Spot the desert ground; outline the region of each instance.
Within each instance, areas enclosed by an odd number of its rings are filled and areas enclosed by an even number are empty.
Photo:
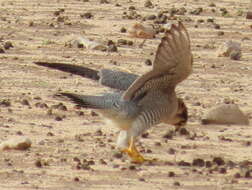
[[[7,190],[78,190],[115,189],[150,190],[154,189],[213,190],[245,190],[252,189],[252,126],[228,125],[201,125],[201,119],[204,113],[212,107],[221,103],[235,103],[252,120],[252,65],[252,20],[246,19],[250,1],[222,0],[205,1],[201,0],[152,0],[152,5],[148,6],[144,0],[85,0],[6,0],[0,2],[0,43],[1,47],[0,64],[0,143],[24,135],[33,141],[29,150],[7,150],[0,152],[0,190]],[[96,69],[107,68],[142,74],[151,69],[145,62],[146,58],[152,60],[163,33],[159,32],[154,39],[147,39],[143,45],[143,39],[130,37],[127,32],[123,33],[122,28],[128,29],[136,22],[162,27],[163,23],[157,24],[150,15],[157,15],[162,12],[168,16],[167,23],[175,23],[181,19],[190,33],[194,62],[192,75],[178,86],[177,93],[184,99],[189,111],[189,120],[186,126],[187,133],[174,133],[174,127],[163,124],[150,128],[138,141],[137,146],[146,157],[157,158],[158,161],[139,165],[131,163],[128,157],[119,153],[115,146],[118,129],[112,126],[106,125],[102,117],[96,114],[92,110],[79,108],[69,101],[57,98],[53,95],[60,91],[74,92],[82,94],[98,94],[112,90],[102,86],[95,81],[67,73],[34,65],[33,61],[41,61],[65,63],[80,65]],[[111,40],[116,43],[120,38],[134,42],[129,45],[117,45],[117,52],[111,52],[67,46],[68,39],[75,35],[93,39],[105,44]],[[232,60],[228,57],[218,57],[216,53],[219,46],[230,39],[241,43],[242,53],[241,60]]]

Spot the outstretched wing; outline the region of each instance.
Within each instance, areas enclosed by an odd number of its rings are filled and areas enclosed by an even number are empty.
[[[164,90],[168,89],[173,88],[180,82],[187,78],[190,74],[192,70],[192,66],[193,58],[191,51],[189,34],[183,24],[179,22],[178,26],[172,25],[170,30],[166,32],[159,45],[156,54],[152,70],[143,75],[136,80],[134,82],[127,90],[124,94],[123,97],[124,100],[129,100],[133,99],[149,90],[153,90],[157,89]]]

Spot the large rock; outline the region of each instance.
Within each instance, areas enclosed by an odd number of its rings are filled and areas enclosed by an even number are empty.
[[[223,104],[215,107],[214,107],[205,114],[202,119],[202,124],[228,124],[245,125],[249,125],[249,121],[247,116],[241,111],[237,105],[233,104]]]

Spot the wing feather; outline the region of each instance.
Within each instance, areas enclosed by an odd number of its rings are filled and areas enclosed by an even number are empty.
[[[133,99],[149,90],[157,89],[161,90],[165,90],[174,88],[178,83],[186,79],[190,74],[192,70],[192,65],[193,59],[191,51],[189,34],[183,24],[180,21],[178,25],[172,25],[171,30],[167,31],[165,35],[162,39],[158,47],[153,65],[152,70],[143,75],[136,80],[127,90],[124,94],[123,97],[124,100],[129,100]]]

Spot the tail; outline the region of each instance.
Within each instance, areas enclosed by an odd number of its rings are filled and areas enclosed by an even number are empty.
[[[37,65],[55,69],[66,72],[70,73],[94,80],[99,80],[100,83],[105,86],[116,89],[121,90],[125,90],[137,79],[138,75],[133,74],[125,72],[107,69],[103,69],[99,71],[91,69],[86,67],[75,65],[66,64],[60,63],[37,62],[33,62]]]
[[[109,109],[113,107],[114,102],[120,99],[120,95],[118,94],[108,94],[101,96],[82,95],[80,95],[72,93],[60,93],[56,95],[59,96],[65,96],[69,98],[72,102],[80,106],[85,108],[100,109]]]
[[[77,75],[79,75],[83,77],[95,80],[99,80],[99,76],[98,73],[100,72],[86,67],[74,65],[60,63],[56,63],[40,62],[34,62],[34,64],[41,66],[42,66],[55,69],[66,72],[71,73]]]

